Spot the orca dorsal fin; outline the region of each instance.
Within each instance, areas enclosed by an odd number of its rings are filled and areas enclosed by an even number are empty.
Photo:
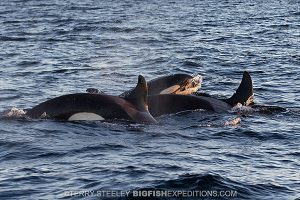
[[[129,91],[124,93],[121,95],[119,96],[125,99],[131,103],[136,106],[137,109],[143,111],[148,110],[147,104],[148,88],[147,83],[145,79],[142,75],[139,75],[138,80],[138,82],[135,88]]]
[[[239,103],[240,103],[247,106],[253,104],[253,87],[252,80],[250,74],[246,71],[244,71],[242,80],[238,88],[234,94],[233,95],[233,96],[228,99],[225,100],[225,103],[226,102],[232,106],[234,106]]]

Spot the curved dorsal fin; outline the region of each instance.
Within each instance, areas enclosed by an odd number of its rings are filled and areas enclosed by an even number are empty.
[[[136,106],[137,109],[142,111],[147,110],[148,110],[147,105],[148,88],[147,83],[145,79],[142,75],[139,75],[138,80],[138,82],[135,88],[131,90],[120,96],[121,97],[132,103],[132,104]]]
[[[226,102],[232,106],[237,105],[235,104],[240,103],[244,105],[248,105],[253,104],[253,89],[252,80],[250,74],[246,71],[244,71],[242,80],[238,88],[234,94],[233,95],[233,96],[228,99],[224,100]]]

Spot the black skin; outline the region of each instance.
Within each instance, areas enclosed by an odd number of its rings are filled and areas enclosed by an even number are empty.
[[[76,113],[83,112],[89,112],[97,114],[107,119],[112,119],[116,118],[127,119],[131,119],[127,114],[122,107],[114,103],[117,97],[105,95],[100,95],[102,94],[97,95],[86,93],[78,93],[74,94],[65,95],[54,98],[42,103],[27,111],[27,115],[32,118],[38,118],[43,115],[44,111],[46,113],[47,117],[62,120],[67,120],[71,116]]]
[[[224,112],[230,109],[231,107],[230,105],[225,102],[224,101],[209,97],[198,96],[190,95],[179,95],[169,94],[166,94],[162,95],[156,95],[148,96],[148,103],[149,111],[153,117],[157,117],[163,115],[181,112],[182,111],[202,109],[205,110],[217,112]]]
[[[27,111],[26,115],[32,118],[40,118],[46,113],[46,117],[54,119],[65,120],[69,119],[73,114],[84,112],[97,114],[106,119],[123,119],[132,121],[140,123],[156,123],[155,119],[151,116],[147,108],[147,84],[143,76],[139,76],[138,84],[131,92],[129,95],[123,98],[116,96],[107,95],[103,94],[96,94],[82,93],[70,94],[57,97],[44,102],[38,105]]]

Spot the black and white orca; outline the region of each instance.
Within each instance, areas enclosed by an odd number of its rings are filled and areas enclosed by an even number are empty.
[[[222,112],[230,110],[234,106],[240,103],[244,105],[249,105],[253,103],[253,88],[252,81],[251,77],[249,73],[245,71],[243,75],[243,78],[235,94],[231,97],[227,99],[219,99],[212,97],[206,96],[184,95],[166,94],[156,95],[152,95],[148,96],[148,107],[150,112],[152,116],[157,117],[162,115],[175,113],[183,111],[200,109],[218,112]]]
[[[57,97],[46,101],[30,109],[25,114],[31,118],[48,118],[62,120],[99,120],[122,119],[133,121],[139,123],[155,123],[156,121],[151,115],[148,110],[147,101],[148,91],[148,87],[144,77],[140,75],[136,87],[125,97],[121,97],[102,94],[80,93],[70,94]]]

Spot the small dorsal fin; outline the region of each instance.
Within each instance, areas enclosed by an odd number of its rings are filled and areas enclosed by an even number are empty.
[[[240,103],[244,105],[248,105],[253,104],[253,89],[252,80],[250,74],[246,71],[244,71],[242,80],[238,88],[234,94],[233,95],[233,96],[228,99],[224,100],[224,101],[233,106],[237,104],[238,103]]]
[[[100,91],[99,93],[99,90],[95,88],[89,88],[85,91],[88,93],[94,94],[98,94],[102,92]]]
[[[93,94],[104,94],[106,93],[102,91],[95,88],[89,88],[85,91],[88,93]]]
[[[138,108],[136,109],[143,111],[148,110],[147,105],[148,88],[147,83],[145,79],[142,75],[139,75],[138,80],[138,82],[135,88],[119,96],[130,102]]]

